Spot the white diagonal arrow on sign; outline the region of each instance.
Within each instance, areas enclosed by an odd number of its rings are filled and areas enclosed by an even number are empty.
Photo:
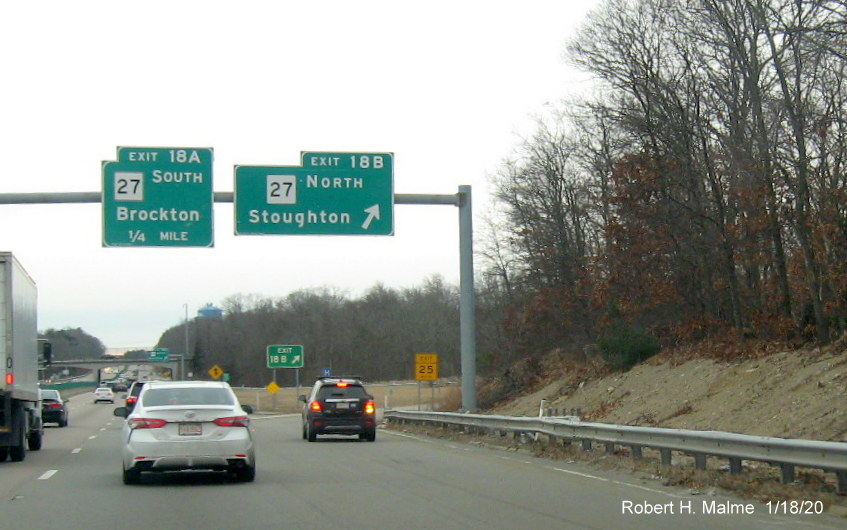
[[[364,210],[368,215],[361,227],[366,230],[368,229],[373,219],[380,220],[380,209],[378,203]]]

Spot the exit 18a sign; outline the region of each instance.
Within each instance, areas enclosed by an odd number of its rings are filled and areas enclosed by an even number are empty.
[[[303,349],[303,345],[271,345],[267,347],[267,368],[302,368],[304,364]]]
[[[104,161],[102,167],[103,247],[133,246],[176,247],[213,247],[213,187],[212,176],[213,152],[212,148],[150,147],[118,147],[118,161]]]

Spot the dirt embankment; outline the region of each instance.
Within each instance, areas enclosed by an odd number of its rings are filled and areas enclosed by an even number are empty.
[[[502,402],[488,411],[495,414],[537,416],[543,399],[546,407],[557,409],[559,414],[576,408],[580,409],[583,420],[619,424],[724,431],[755,435],[837,441],[847,441],[847,349],[842,342],[828,348],[780,352],[740,361],[724,362],[706,358],[682,358],[677,354],[659,355],[625,372],[603,374],[603,369],[548,358],[541,364],[550,374],[533,389],[514,399]]]

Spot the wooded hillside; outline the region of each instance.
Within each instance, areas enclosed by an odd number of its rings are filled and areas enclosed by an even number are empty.
[[[456,376],[459,372],[459,338],[458,293],[456,288],[445,284],[441,278],[435,276],[419,287],[397,290],[377,284],[359,298],[353,298],[340,291],[326,288],[299,291],[278,299],[249,295],[235,295],[222,302],[222,319],[192,319],[188,327],[189,351],[195,362],[190,368],[200,379],[215,364],[231,374],[233,385],[266,386],[272,379],[272,371],[267,368],[267,345],[303,345],[305,364],[300,381],[310,382],[326,368],[330,368],[333,374],[359,375],[369,380],[414,379],[414,353],[438,353],[442,377]],[[185,326],[176,326],[163,333],[158,345],[176,353],[185,351]],[[294,384],[294,370],[277,368],[277,383],[285,386]]]
[[[845,330],[847,302],[847,223],[845,157],[847,150],[847,84],[847,4],[842,0],[610,0],[594,13],[567,48],[567,59],[592,75],[597,84],[591,95],[563,103],[555,116],[541,118],[535,136],[527,138],[494,178],[498,202],[487,236],[485,290],[510,309],[506,328],[512,351],[532,351],[597,342],[616,327],[672,344],[717,334],[826,343]]]

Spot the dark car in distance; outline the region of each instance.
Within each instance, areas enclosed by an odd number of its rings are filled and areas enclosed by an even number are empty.
[[[142,389],[148,381],[134,381],[130,386],[125,398],[125,406],[130,413],[131,413],[138,399]]]
[[[310,442],[316,441],[317,435],[333,434],[348,435],[357,435],[361,440],[376,441],[376,407],[373,397],[366,390],[359,377],[321,377],[315,382],[309,396],[300,395],[298,399],[304,403],[302,414],[302,437]]]
[[[56,423],[60,427],[64,427],[68,425],[68,411],[66,403],[58,390],[48,389],[40,389],[40,395],[42,406],[42,423]]]

